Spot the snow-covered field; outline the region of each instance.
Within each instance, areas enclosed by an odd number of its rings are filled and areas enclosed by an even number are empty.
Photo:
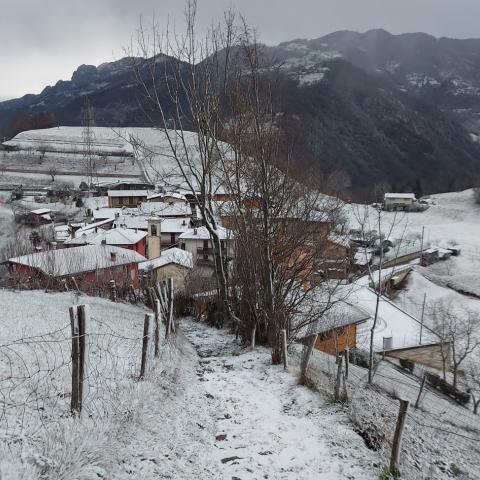
[[[470,189],[465,191],[431,195],[433,205],[424,212],[399,213],[389,212],[382,212],[382,229],[385,233],[390,229],[390,225],[395,224],[392,235],[393,239],[402,239],[413,240],[421,237],[423,226],[425,230],[425,243],[432,246],[437,246],[446,248],[455,246],[461,248],[461,255],[432,265],[425,268],[415,267],[421,275],[431,280],[433,284],[446,287],[442,292],[446,295],[450,294],[449,290],[455,290],[480,296],[480,205],[474,203],[474,192]],[[364,207],[354,205],[347,209],[350,227],[358,229],[357,212]],[[424,283],[413,290],[416,296],[415,302],[422,304],[424,292],[430,295],[427,286],[432,284]],[[371,223],[374,229],[374,215],[372,214]]]
[[[184,184],[184,179],[172,154],[172,148],[166,134],[159,129],[138,127],[122,128],[92,127],[93,136],[92,151],[98,156],[97,169],[99,176],[108,174],[111,182],[117,174],[119,179],[129,176],[136,178],[143,176],[152,182],[179,185]],[[21,150],[9,153],[5,151],[0,158],[0,167],[15,168],[26,170],[43,170],[47,176],[50,167],[56,167],[60,172],[81,173],[84,169],[82,165],[85,144],[82,127],[62,127],[22,132],[4,145]],[[180,157],[188,155],[194,163],[198,161],[198,138],[196,133],[185,131],[183,139],[174,131],[169,131],[170,138]],[[67,178],[71,175],[63,175],[62,180],[78,183],[78,178]],[[19,175],[26,179],[30,178],[30,174],[20,172]],[[41,152],[47,150],[41,164],[39,164]],[[4,175],[13,175],[13,172],[4,172]],[[37,174],[31,178],[39,178]]]

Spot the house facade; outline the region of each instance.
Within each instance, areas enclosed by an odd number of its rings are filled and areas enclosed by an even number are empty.
[[[197,270],[207,276],[212,275],[215,265],[214,256],[214,252],[211,238],[207,228],[203,227],[195,228],[189,230],[179,236],[179,243],[181,249],[191,253],[193,263],[197,268]],[[233,232],[223,227],[218,227],[217,231],[219,235],[222,248],[222,254],[227,260],[233,258],[234,254],[234,241]]]
[[[107,245],[88,245],[77,247],[39,252],[17,257],[11,258],[6,262],[9,268],[10,278],[13,283],[31,288],[45,288],[63,290],[76,290],[91,294],[95,294],[100,290],[109,288],[110,282],[114,279],[119,289],[136,288],[140,287],[138,264],[146,260],[143,256],[134,251]]]
[[[414,193],[385,193],[384,200],[384,206],[385,210],[389,211],[400,210],[407,210],[413,207],[414,203],[416,202],[416,198]]]
[[[183,290],[186,285],[187,278],[193,267],[192,255],[187,251],[176,248],[172,248],[167,250],[162,251],[159,257],[143,262],[139,265],[139,269],[142,276],[142,280],[148,284],[151,284],[172,278],[175,290]]]
[[[109,190],[107,194],[108,196],[108,208],[132,207],[138,207],[141,203],[146,201],[148,196],[149,196],[150,192],[146,190]]]

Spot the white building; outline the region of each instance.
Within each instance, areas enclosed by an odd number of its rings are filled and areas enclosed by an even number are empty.
[[[384,206],[386,211],[399,210],[409,210],[416,202],[416,198],[414,193],[385,193],[384,202]]]
[[[211,237],[209,232],[205,226],[202,227],[190,229],[180,235],[179,240],[180,248],[191,253],[194,265],[205,274],[212,274],[214,267],[214,262],[213,249]],[[223,227],[218,227],[217,231],[220,237],[223,256],[229,259],[233,258],[234,252],[234,239],[233,232]]]

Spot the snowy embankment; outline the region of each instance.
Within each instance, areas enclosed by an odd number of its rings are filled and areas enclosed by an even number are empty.
[[[420,389],[421,380],[399,369],[387,360],[379,363],[375,371],[372,387],[367,384],[367,370],[350,364],[348,377],[345,381],[349,415],[356,429],[370,447],[376,451],[382,459],[382,465],[388,465],[399,407],[399,398],[410,402],[403,435],[400,465],[401,478],[412,480],[423,480],[427,479],[446,480],[453,478],[472,480],[479,478],[480,438],[480,417],[429,387],[425,388],[419,400],[419,409],[414,408]],[[337,367],[334,357],[318,351],[314,351],[309,366],[308,377],[311,383],[321,391],[331,395],[334,389]],[[302,349],[294,346],[291,353],[298,357]]]
[[[178,350],[172,345],[163,342],[160,356],[144,382],[137,381],[138,377],[143,331],[144,308],[68,293],[47,293],[38,291],[18,292],[0,290],[1,327],[0,332],[0,479],[78,479],[121,478],[111,473],[116,469],[125,467],[123,451],[127,448],[126,438],[139,436],[152,426],[151,413],[166,396],[165,388],[175,384]],[[71,377],[71,343],[69,307],[75,304],[88,304],[90,309],[90,333],[88,337],[88,363],[82,417],[78,421],[70,416]]]

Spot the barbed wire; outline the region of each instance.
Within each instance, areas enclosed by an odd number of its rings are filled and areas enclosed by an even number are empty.
[[[0,441],[8,445],[36,435],[39,431],[70,415],[70,404],[72,392],[72,340],[82,336],[72,336],[70,323],[50,332],[38,335],[26,336],[0,344]],[[85,345],[88,352],[83,385],[82,412],[91,417],[104,417],[122,413],[123,403],[118,401],[123,390],[130,388],[133,381],[139,378],[143,340],[143,325],[138,324],[138,335],[124,335],[113,326],[93,316],[90,320],[90,329],[85,335]],[[154,335],[153,329],[148,336],[148,345],[153,345]],[[153,361],[153,349],[151,346],[148,353],[149,362]],[[165,343],[170,346],[171,341]]]
[[[347,407],[355,429],[363,438],[368,447],[377,450],[387,465],[390,456],[399,407],[399,398],[410,401],[410,407],[407,413],[400,469],[403,478],[414,480],[449,478],[456,472],[467,470],[471,472],[478,471],[477,459],[480,454],[480,417],[432,388],[426,386],[420,398],[418,408],[414,407],[420,390],[421,379],[409,375],[383,362],[379,362],[375,369],[373,385],[368,385],[368,371],[350,363],[348,375],[343,385],[348,397]],[[334,391],[337,369],[336,357],[314,350],[309,366],[308,378],[315,386],[331,395]]]

